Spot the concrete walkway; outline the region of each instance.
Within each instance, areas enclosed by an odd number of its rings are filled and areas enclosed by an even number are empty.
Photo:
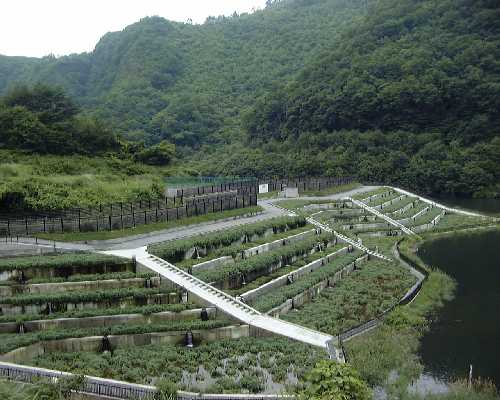
[[[413,231],[406,227],[402,224],[379,211],[372,207],[371,207],[360,201],[347,197],[346,199],[350,201],[357,206],[362,208],[380,218],[385,220],[386,221],[390,224],[400,229],[405,233],[411,236],[416,234]]]
[[[254,223],[289,214],[289,212],[280,207],[276,207],[275,203],[285,199],[277,198],[278,199],[259,200],[258,204],[265,210],[261,213],[252,217],[238,218],[233,218],[216,221],[190,225],[157,231],[145,234],[135,235],[113,239],[70,243],[44,240],[38,239],[36,244],[34,238],[20,238],[18,243],[14,244],[4,243],[0,242],[0,253],[10,251],[14,252],[17,248],[20,252],[30,249],[33,254],[38,249],[51,249],[55,248],[60,251],[92,251],[133,249],[157,243],[185,238],[193,236],[227,229],[238,226]],[[323,199],[338,200],[347,195],[351,196],[360,193],[372,190],[377,187],[369,186],[364,186],[346,192],[322,197],[318,196],[314,197],[299,197],[300,200],[310,200]]]
[[[335,337],[271,317],[263,314],[244,303],[216,288],[202,281],[162,259],[148,253],[146,247],[136,249],[104,251],[105,254],[128,258],[135,258],[137,262],[148,269],[157,273],[169,281],[183,288],[191,294],[216,307],[224,313],[244,323],[262,330],[283,336],[330,351],[331,358],[339,360],[340,355],[332,344]]]

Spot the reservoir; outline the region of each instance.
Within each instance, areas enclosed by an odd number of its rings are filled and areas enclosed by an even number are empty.
[[[427,372],[437,378],[448,381],[467,378],[470,364],[473,364],[473,376],[491,379],[500,388],[500,229],[467,235],[456,235],[427,242],[419,249],[419,254],[426,264],[436,267],[453,277],[458,284],[454,299],[446,304],[441,310],[436,321],[432,323],[430,331],[423,337],[420,353]],[[496,207],[500,206],[500,201],[496,200]],[[491,209],[497,211],[500,207]]]

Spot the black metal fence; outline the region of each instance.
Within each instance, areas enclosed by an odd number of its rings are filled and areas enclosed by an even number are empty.
[[[267,183],[269,191],[281,191],[286,187],[297,187],[299,192],[318,191],[354,182],[353,178],[327,178],[277,179],[253,179],[221,184],[179,189],[170,192],[160,199],[149,199],[132,202],[111,203],[93,208],[83,208],[44,212],[31,213],[27,212],[0,212],[0,236],[32,235],[38,233],[91,232],[131,228],[141,225],[178,220],[183,218],[234,209],[243,208],[256,205],[259,188],[259,183]]]
[[[286,187],[296,187],[299,189],[299,193],[310,191],[319,191],[328,189],[337,186],[353,183],[355,180],[350,177],[325,177],[323,178],[314,178],[292,179],[270,180],[261,180],[261,183],[267,183],[269,186],[269,191],[282,191]]]
[[[132,203],[121,203],[92,210],[73,210],[56,215],[37,216],[18,218],[14,217],[0,219],[0,236],[30,235],[38,233],[91,232],[131,228],[141,225],[179,220],[185,218],[229,210],[249,207],[257,205],[257,194],[248,194],[226,193],[219,195],[198,197],[183,201],[182,205],[172,206],[166,201],[154,200]]]

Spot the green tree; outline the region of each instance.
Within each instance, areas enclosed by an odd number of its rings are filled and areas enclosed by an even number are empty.
[[[300,395],[303,400],[367,400],[371,399],[371,393],[365,382],[363,382],[358,373],[349,365],[327,360],[321,360],[306,378],[306,387]]]
[[[166,165],[170,163],[175,154],[175,145],[170,143],[166,141],[159,142],[159,144],[146,148],[138,153],[136,157],[138,161],[151,165]]]

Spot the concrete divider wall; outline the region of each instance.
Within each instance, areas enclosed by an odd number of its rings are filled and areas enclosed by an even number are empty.
[[[367,202],[370,202],[379,198],[386,197],[392,193],[393,191],[392,189],[388,188],[386,188],[388,189],[384,192],[366,197],[360,200],[365,203]]]
[[[394,216],[397,216],[404,213],[408,210],[415,207],[413,201],[405,206],[391,213],[390,214]]]
[[[222,257],[211,260],[198,264],[197,264],[192,267],[192,271],[201,271],[214,269],[220,266],[232,263],[234,263],[234,261],[233,257],[229,256],[225,256],[223,257]]]
[[[446,215],[446,211],[444,211],[441,213],[429,223],[416,226],[411,228],[414,232],[418,232],[417,233],[426,231],[432,229],[437,225],[438,225],[441,219]]]
[[[371,207],[378,210],[382,210],[387,207],[391,205],[395,202],[401,201],[402,200],[408,196],[406,195],[402,195],[400,196],[388,201],[376,206],[369,206]]]
[[[135,272],[135,265],[131,262],[125,262],[122,264],[115,264],[109,265],[104,263],[102,264],[82,266],[46,267],[37,267],[23,268],[22,270],[0,271],[0,281],[16,280],[22,276],[26,280],[44,278],[66,278],[72,275],[83,275],[104,274],[120,272]]]
[[[104,327],[116,325],[133,324],[150,324],[178,320],[193,320],[201,318],[201,309],[194,309],[177,312],[170,312],[168,311],[146,315],[140,314],[130,314],[76,318],[63,318],[48,320],[36,320],[23,322],[25,332],[32,332],[50,330],[73,329],[85,329],[97,327]],[[16,322],[0,323],[0,333],[18,333],[20,324]],[[215,318],[217,311],[215,307],[207,307],[207,313],[211,319]]]
[[[132,287],[141,288],[145,287],[148,280],[148,278],[130,278],[128,279],[98,280],[94,281],[68,282],[29,284],[0,285],[0,296],[11,296],[24,293],[39,294],[45,293],[64,292],[80,290],[101,290],[125,288],[130,288]],[[149,279],[151,283],[151,287],[159,287],[161,281],[159,277],[151,277]]]
[[[299,307],[309,302],[319,295],[326,287],[334,287],[336,283],[352,273],[355,269],[355,266],[368,260],[368,255],[363,255],[337,272],[331,277],[320,282],[291,299],[289,299],[282,304],[270,310],[267,314],[276,318],[278,318],[282,315],[297,307]]]
[[[53,352],[98,352],[102,350],[103,339],[102,335],[94,337],[74,338],[39,342],[25,347],[20,348],[0,356],[0,361],[14,363],[26,363],[36,357]],[[169,332],[108,336],[112,348],[150,345],[161,344],[183,344],[185,339],[186,332],[175,331]],[[248,325],[238,325],[206,330],[201,330],[193,331],[193,338],[195,343],[216,341],[224,339],[236,339],[250,336],[250,329]]]
[[[326,256],[312,262],[288,274],[275,279],[255,289],[245,293],[241,296],[246,302],[250,302],[259,296],[272,290],[286,285],[290,276],[295,281],[301,277],[316,270],[329,263],[334,259],[339,256],[347,253],[348,248],[346,247]]]
[[[312,229],[307,231],[281,239],[250,248],[244,251],[245,258],[271,251],[284,246],[304,240],[307,238],[316,234],[316,229]]]
[[[280,259],[272,265],[268,265],[267,268],[260,270],[256,270],[245,273],[245,275],[240,274],[236,274],[225,279],[224,281],[212,282],[209,284],[221,290],[230,290],[240,288],[243,284],[243,278],[248,283],[262,276],[270,274],[289,264],[292,264],[320,250],[314,247],[309,250],[304,252],[300,255],[294,256],[286,260]],[[327,248],[337,243],[338,239],[332,237],[332,240],[327,243]]]
[[[383,222],[379,222],[379,223],[356,224],[342,225],[341,228],[343,231],[355,229],[369,229],[386,228],[391,225],[388,223]]]
[[[170,294],[159,293],[147,297],[145,303],[143,304],[141,298],[141,304],[137,304],[137,300],[132,297],[117,299],[107,299],[100,303],[98,302],[67,302],[57,305],[57,312],[98,308],[103,304],[109,307],[122,307],[140,305],[167,304],[175,304],[180,302],[179,295],[175,292],[175,297]],[[22,305],[4,304],[0,303],[0,307],[4,315],[38,314],[46,312],[50,312],[48,308],[52,306],[47,303]]]

